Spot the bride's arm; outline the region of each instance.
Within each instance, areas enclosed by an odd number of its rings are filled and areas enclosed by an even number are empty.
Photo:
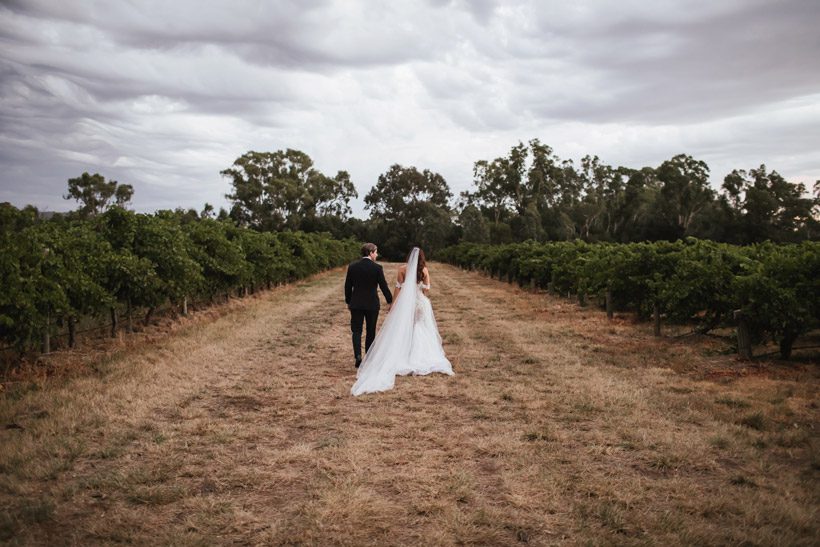
[[[404,268],[400,268],[397,275],[397,282],[395,292],[393,293],[394,303],[396,300],[401,290],[401,286],[404,282],[405,278],[405,273]]]
[[[430,275],[428,269],[425,267],[423,270],[424,280],[423,278],[423,283],[424,285],[422,289],[424,294],[428,296],[429,296],[429,289],[431,285],[430,280]]]

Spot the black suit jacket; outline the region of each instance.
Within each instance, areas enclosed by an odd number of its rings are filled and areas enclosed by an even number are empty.
[[[386,281],[382,266],[365,257],[348,265],[345,283],[345,301],[350,309],[367,310],[380,310],[380,303],[376,288],[380,287],[388,304],[392,303],[393,298]]]

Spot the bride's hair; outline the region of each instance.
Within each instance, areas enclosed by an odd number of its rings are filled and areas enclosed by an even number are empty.
[[[425,255],[422,249],[419,247],[418,263],[417,267],[417,271],[416,282],[419,282],[423,280],[423,270],[426,266],[426,262]],[[412,254],[412,250],[407,256],[406,261],[409,261],[410,254]]]

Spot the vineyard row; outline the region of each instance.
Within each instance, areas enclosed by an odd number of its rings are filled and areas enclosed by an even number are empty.
[[[259,232],[209,218],[191,219],[170,211],[149,215],[113,208],[89,220],[69,220],[33,221],[21,211],[6,207],[0,212],[0,346],[12,347],[21,354],[31,350],[49,351],[49,340],[61,326],[68,331],[68,345],[73,347],[78,324],[91,318],[110,318],[112,336],[116,334],[122,313],[129,330],[135,310],[144,310],[146,325],[156,309],[170,305],[184,315],[188,304],[193,299],[210,301],[237,292],[241,294],[306,277],[317,272],[344,264],[357,255],[358,245],[351,241],[337,241],[325,234],[294,232]]]
[[[668,321],[694,324],[698,331],[704,333],[719,327],[737,327],[739,353],[747,358],[752,356],[752,346],[771,339],[777,343],[784,359],[789,357],[796,339],[820,325],[820,243],[778,244],[766,243],[749,246],[736,246],[689,238],[684,241],[620,244],[573,242],[524,243],[501,245],[462,243],[445,249],[436,258],[464,268],[479,269],[494,277],[564,295],[576,295],[582,304],[589,298],[598,300],[611,317],[613,309],[633,310],[643,319],[655,318],[657,335],[662,314]]]

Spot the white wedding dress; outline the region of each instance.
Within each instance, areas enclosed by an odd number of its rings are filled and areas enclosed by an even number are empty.
[[[394,387],[395,375],[424,375],[436,372],[453,375],[452,365],[445,355],[430,300],[421,290],[430,288],[416,279],[418,259],[418,248],[414,248],[407,263],[405,282],[400,285],[401,290],[357,373],[357,380],[351,389],[353,395],[390,390]]]

